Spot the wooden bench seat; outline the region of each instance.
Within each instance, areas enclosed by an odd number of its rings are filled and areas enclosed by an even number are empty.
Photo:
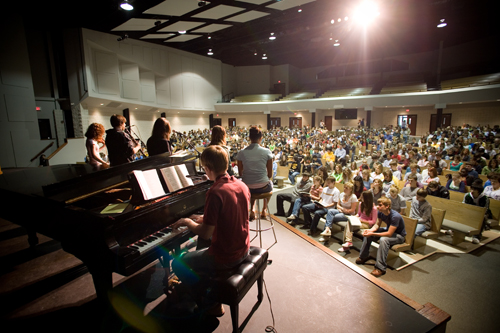
[[[455,201],[431,196],[427,196],[426,200],[430,203],[432,207],[437,209],[446,210],[446,215],[443,221],[442,226],[447,229],[454,230],[452,245],[457,245],[465,240],[465,236],[472,236],[480,233],[486,210],[487,208],[470,205]]]

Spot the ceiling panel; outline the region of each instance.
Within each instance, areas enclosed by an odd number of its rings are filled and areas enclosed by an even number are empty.
[[[161,23],[168,22],[165,20],[161,21],[162,20],[154,19],[131,18],[131,19],[111,30],[114,31],[145,31],[155,27],[155,22],[160,21],[160,24]]]
[[[162,32],[171,32],[186,31],[202,25],[206,23],[202,22],[196,22],[180,21],[159,30],[157,31]]]
[[[201,18],[214,19],[218,19],[246,10],[243,8],[237,7],[224,5],[220,5],[218,6],[217,6],[192,16],[192,17]]]
[[[220,24],[212,24],[205,27],[195,30],[194,30],[190,32],[199,33],[210,33],[224,29],[231,27],[232,27],[232,25]]]
[[[266,2],[269,2],[269,0],[240,0],[238,1],[245,2],[255,4],[257,5],[262,4]]]
[[[173,16],[181,16],[198,8],[199,8],[198,4],[198,0],[166,0],[142,13],[147,14],[166,15]]]
[[[316,0],[286,0],[288,1],[283,1],[277,2],[266,7],[280,10],[284,10],[298,6],[315,1]]]
[[[246,22],[262,17],[269,15],[271,14],[262,12],[255,11],[251,11],[226,19],[226,21],[236,22],[240,22],[241,23]]]
[[[163,39],[168,38],[174,35],[175,34],[169,33],[165,33],[163,34],[149,34],[141,37],[141,39]]]
[[[183,42],[187,41],[201,37],[201,35],[192,35],[184,34],[167,40],[166,39],[165,43],[176,42]]]

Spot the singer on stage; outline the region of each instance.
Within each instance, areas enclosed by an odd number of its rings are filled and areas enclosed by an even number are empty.
[[[172,149],[170,141],[169,142],[172,130],[169,122],[166,118],[162,117],[156,120],[153,127],[152,131],[152,135],[147,141],[147,149],[150,156],[156,155],[167,152],[172,153]]]
[[[111,116],[110,121],[113,128],[106,131],[106,144],[108,151],[108,155],[110,166],[114,166],[124,164],[134,160],[134,155],[138,152],[141,147],[126,130],[126,119],[124,116],[115,114]]]

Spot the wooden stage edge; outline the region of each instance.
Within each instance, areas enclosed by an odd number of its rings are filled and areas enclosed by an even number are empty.
[[[305,235],[292,226],[273,215],[270,216],[274,219],[273,220],[303,239],[324,252],[331,257],[372,283],[376,285],[409,306],[436,325],[436,331],[445,331],[446,323],[452,318],[449,314],[430,303],[422,305],[403,294],[387,284],[344,258],[335,252],[313,239]]]

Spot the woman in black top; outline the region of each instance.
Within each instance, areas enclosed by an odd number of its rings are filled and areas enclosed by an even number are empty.
[[[169,122],[166,118],[162,117],[156,120],[154,124],[151,137],[147,140],[147,147],[149,156],[161,154],[167,152],[172,153],[172,149],[170,141],[169,142],[172,130]]]

